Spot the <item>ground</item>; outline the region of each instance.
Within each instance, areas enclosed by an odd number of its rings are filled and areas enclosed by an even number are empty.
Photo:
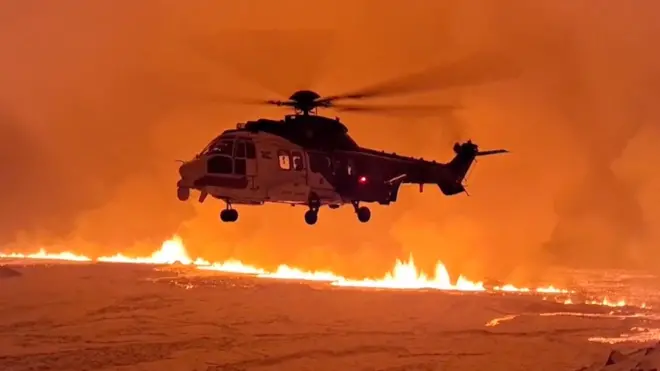
[[[85,370],[195,370],[204,371],[227,370],[361,370],[575,370],[596,362],[605,362],[612,347],[624,350],[634,346],[627,343],[612,345],[588,340],[597,337],[618,337],[636,327],[651,327],[655,320],[653,309],[625,308],[612,312],[612,308],[592,305],[566,305],[535,294],[479,293],[350,289],[333,287],[325,283],[293,282],[188,270],[184,268],[157,269],[152,266],[115,264],[67,264],[12,266],[21,275],[3,274],[0,280],[0,371],[44,370],[70,371]]]

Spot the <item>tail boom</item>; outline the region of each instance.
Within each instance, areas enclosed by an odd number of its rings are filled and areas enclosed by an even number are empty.
[[[457,143],[454,146],[455,157],[449,163],[425,163],[421,171],[414,173],[409,173],[404,181],[405,183],[426,184],[436,184],[444,195],[450,196],[466,192],[465,187],[463,183],[470,168],[478,156],[486,156],[504,153],[509,151],[502,149],[483,151],[479,151],[478,146],[469,141],[461,144]]]

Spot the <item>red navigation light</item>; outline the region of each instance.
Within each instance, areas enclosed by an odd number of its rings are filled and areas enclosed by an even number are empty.
[[[367,178],[365,176],[361,176],[358,178],[358,182],[361,184],[365,184],[367,182]]]

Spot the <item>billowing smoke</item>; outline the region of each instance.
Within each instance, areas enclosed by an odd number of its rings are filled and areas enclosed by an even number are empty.
[[[2,167],[0,242],[10,249],[34,250],[36,244],[62,244],[90,255],[150,252],[173,233],[181,233],[192,253],[211,259],[235,257],[266,266],[287,262],[312,268],[329,268],[353,275],[380,274],[395,258],[414,253],[417,262],[427,269],[439,258],[445,261],[453,273],[525,280],[553,263],[586,266],[654,266],[660,218],[657,190],[660,180],[651,166],[658,147],[658,53],[654,42],[660,34],[657,5],[651,2],[624,3],[495,1],[477,0],[461,3],[422,2],[411,4],[373,2],[321,3],[250,1],[186,5],[180,2],[150,0],[132,3],[70,0],[36,6],[27,1],[0,4],[0,43],[5,51],[0,59],[0,150]],[[202,206],[175,200],[176,160],[189,158],[219,132],[251,118],[282,116],[286,111],[227,103],[222,97],[279,98],[301,87],[313,88],[323,94],[338,93],[488,50],[520,68],[521,76],[510,81],[399,98],[396,103],[460,102],[465,108],[455,117],[395,117],[341,115],[359,144],[427,158],[449,159],[453,140],[471,138],[483,148],[507,147],[512,154],[480,160],[468,179],[469,196],[444,197],[431,186],[421,196],[414,187],[402,191],[400,203],[390,207],[372,206],[373,222],[360,225],[350,209],[321,211],[319,224],[311,229],[302,221],[303,209],[279,206],[241,208],[239,224],[220,224],[217,214],[224,205],[209,198]]]

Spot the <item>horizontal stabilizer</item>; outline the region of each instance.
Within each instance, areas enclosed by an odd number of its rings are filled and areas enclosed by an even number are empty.
[[[496,150],[492,150],[484,151],[480,151],[476,153],[476,156],[484,156],[498,154],[504,153],[508,153],[510,151],[503,149],[500,149]]]

